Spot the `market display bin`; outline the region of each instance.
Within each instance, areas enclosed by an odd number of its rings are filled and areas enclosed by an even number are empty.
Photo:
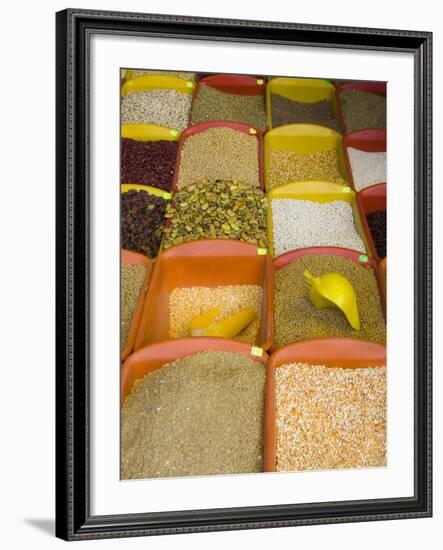
[[[121,254],[121,264],[142,265],[146,265],[147,271],[138,302],[132,321],[127,341],[125,346],[121,354],[121,360],[124,361],[132,352],[143,307],[144,300],[149,284],[150,277],[152,272],[153,264],[152,260],[143,255],[128,250],[122,249]]]
[[[362,223],[368,238],[369,245],[371,250],[372,256],[377,260],[381,259],[377,252],[367,220],[367,215],[371,214],[378,211],[386,210],[387,206],[387,188],[386,184],[381,184],[369,187],[368,187],[357,194],[357,203]]]
[[[368,256],[372,257],[372,251],[369,244],[368,227],[363,225],[357,203],[356,194],[350,187],[332,183],[319,181],[289,183],[275,188],[268,193],[267,216],[268,245],[271,253],[274,257],[273,234],[272,201],[276,199],[284,199],[305,200],[320,203],[326,203],[336,201],[343,201],[348,203],[352,206],[355,227],[365,246]]]
[[[342,127],[343,133],[347,133],[344,119],[343,112],[340,95],[343,91],[352,89],[357,90],[364,92],[368,92],[376,94],[381,96],[386,97],[386,92],[387,90],[385,82],[361,81],[354,81],[342,85],[336,88],[336,99],[337,111],[341,127]]]
[[[354,180],[352,168],[349,157],[348,151],[348,147],[360,150],[361,151],[374,153],[377,152],[386,152],[387,148],[386,144],[387,140],[386,129],[363,129],[345,135],[343,139],[344,155],[349,182],[353,189],[357,191]],[[385,183],[385,181],[381,181],[372,185],[375,185]]]
[[[313,340],[306,340],[283,347],[271,355],[267,365],[267,371],[265,405],[264,450],[264,472],[276,472],[276,400],[275,373],[276,369],[285,364],[294,363],[303,363],[326,366],[332,368],[338,367],[347,368],[365,368],[386,366],[386,347],[377,343],[349,338],[325,338]]]
[[[125,97],[128,93],[148,91],[156,89],[166,89],[175,90],[180,93],[193,94],[195,87],[195,83],[190,80],[185,80],[177,77],[158,75],[148,75],[131,79],[127,79],[123,85],[121,91],[121,95]]]
[[[171,141],[179,141],[181,133],[177,130],[159,125],[138,123],[121,124],[121,138],[126,138],[138,141],[158,141],[162,140]]]
[[[266,110],[269,129],[273,129],[271,103],[272,93],[275,93],[291,100],[304,103],[314,103],[325,100],[330,102],[333,115],[338,118],[338,114],[335,95],[335,86],[328,80],[304,78],[290,78],[278,77],[276,78],[271,78],[267,84],[266,89]]]
[[[180,165],[184,144],[187,138],[204,132],[212,128],[228,128],[250,135],[254,135],[258,140],[258,156],[257,160],[259,168],[259,189],[264,190],[263,157],[263,132],[242,123],[225,121],[215,121],[211,122],[206,122],[192,126],[183,131],[180,138],[172,188],[173,192],[177,191],[177,183],[179,175]]]
[[[273,269],[274,273],[279,270],[306,255],[316,255],[333,254],[353,261],[363,266],[370,266],[372,269],[376,278],[379,294],[380,301],[384,315],[386,315],[386,304],[381,275],[379,270],[377,261],[365,255],[353,250],[337,247],[311,247],[296,250],[282,254],[273,260]]]
[[[280,126],[267,132],[264,137],[264,178],[266,191],[269,191],[269,179],[270,151],[277,149],[302,154],[310,154],[325,151],[335,151],[337,155],[339,171],[344,180],[347,181],[348,177],[343,150],[342,140],[342,136],[335,131],[324,126],[311,124],[290,124]]]
[[[274,329],[273,304],[273,277],[271,257],[263,250],[254,245],[232,240],[217,239],[194,241],[174,246],[161,253],[156,260],[151,280],[144,304],[143,311],[136,338],[134,349],[138,350],[145,346],[170,339],[169,330],[169,295],[176,288],[199,286],[212,287],[227,285],[242,285],[246,284],[259,285],[263,290],[263,299],[260,326],[257,335],[255,345],[266,350],[272,346]]]
[[[170,200],[172,196],[170,192],[154,187],[141,184],[130,183],[128,184],[121,184],[121,194],[125,193],[131,190],[141,191],[141,190],[145,191],[149,194],[162,198],[166,201]],[[163,243],[163,236],[159,248],[158,255],[161,252]],[[167,220],[165,217],[163,228],[166,224]]]
[[[193,98],[193,102],[195,101],[203,86],[208,86],[227,93],[252,96],[259,95],[265,96],[266,86],[265,79],[261,77],[242,75],[213,74],[215,75],[206,76],[198,81],[195,93]],[[191,108],[190,125],[193,125],[192,116],[192,105]]]
[[[151,372],[160,368],[164,365],[193,354],[214,350],[240,353],[260,364],[266,364],[268,359],[268,354],[262,350],[258,350],[246,343],[233,340],[217,338],[185,338],[181,339],[171,340],[146,346],[132,354],[125,362],[122,367],[121,386],[121,395],[123,402],[129,394],[135,382]]]

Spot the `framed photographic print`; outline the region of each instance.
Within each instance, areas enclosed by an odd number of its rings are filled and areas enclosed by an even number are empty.
[[[432,511],[431,444],[431,33],[71,9],[57,13],[57,354],[56,534],[70,540],[427,517]]]

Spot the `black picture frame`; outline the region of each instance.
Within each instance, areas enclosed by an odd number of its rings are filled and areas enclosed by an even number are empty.
[[[432,33],[409,31],[218,19],[134,13],[69,9],[56,14],[56,256],[56,536],[66,540],[72,540],[259,528],[428,517],[432,515],[431,409],[432,297],[431,111]],[[336,48],[363,49],[413,53],[415,69],[415,309],[414,313],[415,333],[415,493],[413,497],[370,500],[234,508],[104,516],[91,516],[89,504],[89,303],[89,57],[89,39],[95,33],[234,41]]]

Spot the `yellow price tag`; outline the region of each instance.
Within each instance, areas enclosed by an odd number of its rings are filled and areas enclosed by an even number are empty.
[[[258,79],[257,82],[258,85],[263,85],[264,82],[263,79]]]
[[[368,256],[366,255],[360,255],[359,257],[359,261],[363,263],[364,263],[368,262]]]
[[[257,133],[257,132],[254,128],[250,128],[249,132],[253,135]]]
[[[163,194],[163,198],[166,200],[170,200],[172,195],[171,194],[171,193],[166,192],[164,193]]]
[[[347,186],[346,186],[342,188],[342,192],[345,193],[349,193],[351,192],[351,188]]]
[[[258,248],[257,251],[257,255],[266,255],[267,253],[267,249],[265,248]]]
[[[194,82],[188,81],[187,80],[186,85],[188,88],[193,88],[194,84],[192,83]]]
[[[170,131],[170,135],[174,136],[174,137],[178,135],[178,131],[173,129],[173,130]]]
[[[253,346],[251,348],[251,355],[259,357],[262,357],[263,353],[263,349],[259,347]]]

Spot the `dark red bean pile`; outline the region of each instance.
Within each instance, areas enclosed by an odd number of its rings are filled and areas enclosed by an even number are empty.
[[[121,183],[132,183],[148,185],[169,191],[172,185],[175,164],[178,148],[178,142],[165,140],[155,141],[139,141],[123,138],[121,148]]]
[[[325,126],[337,131],[340,131],[339,123],[332,113],[331,103],[326,100],[319,101],[314,103],[306,103],[295,101],[274,93],[271,96],[271,104],[272,126],[277,126],[287,124],[296,123],[317,124]]]
[[[160,197],[150,195],[145,191],[131,190],[121,195],[121,247],[125,249],[140,253],[152,258],[158,254],[163,232],[163,228],[165,220],[166,200]]]
[[[375,246],[378,256],[382,258],[386,257],[386,210],[380,210],[367,215],[367,219],[370,230]]]

